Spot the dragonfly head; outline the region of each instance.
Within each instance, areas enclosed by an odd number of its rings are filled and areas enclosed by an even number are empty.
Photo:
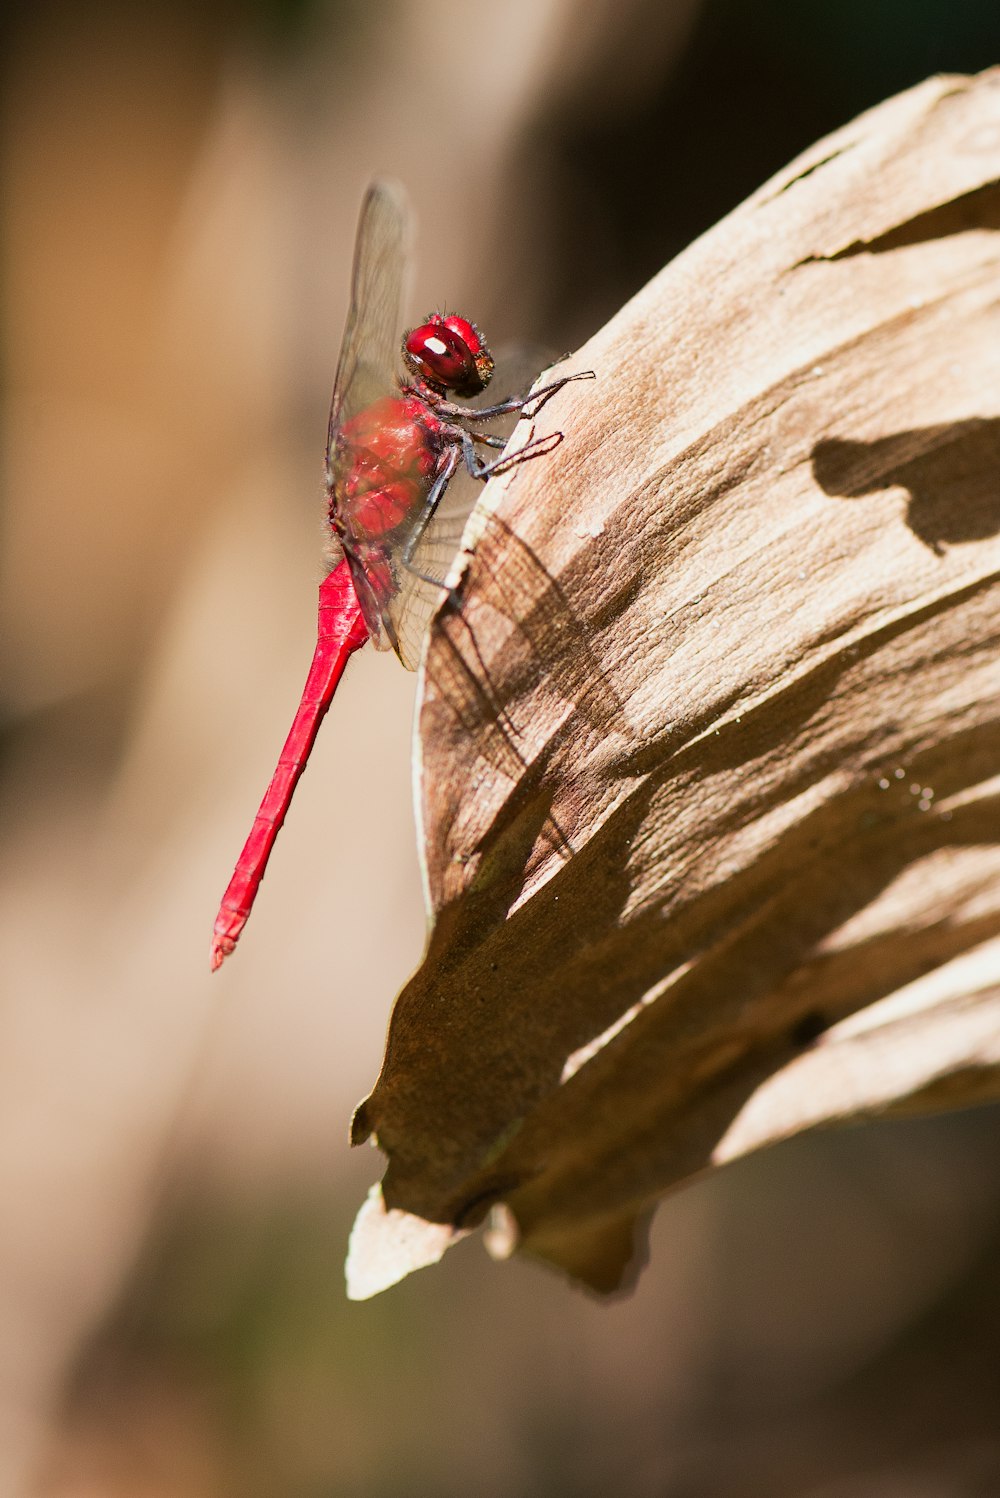
[[[404,335],[402,350],[404,360],[409,370],[436,390],[467,398],[477,395],[486,387],[493,374],[494,362],[484,339],[475,324],[457,315],[444,316],[434,312],[425,322]]]

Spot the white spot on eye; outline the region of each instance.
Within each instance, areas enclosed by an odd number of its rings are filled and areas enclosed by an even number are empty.
[[[431,336],[425,340],[425,349],[432,354],[439,355],[449,352],[447,346],[441,339]]]

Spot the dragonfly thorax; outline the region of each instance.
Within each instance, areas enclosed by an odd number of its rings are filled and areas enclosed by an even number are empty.
[[[381,397],[344,423],[337,436],[329,480],[330,522],[338,532],[369,537],[382,537],[409,523],[420,513],[437,468],[441,447],[438,423],[423,401],[412,395],[401,394]]]

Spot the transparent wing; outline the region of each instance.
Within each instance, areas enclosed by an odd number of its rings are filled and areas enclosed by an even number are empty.
[[[328,426],[327,467],[331,469],[337,432],[341,425],[394,387],[402,326],[404,292],[409,263],[411,218],[408,200],[400,184],[380,178],[369,186],[362,206],[356,240],[350,305],[336,374]]]
[[[403,664],[410,670],[417,669],[430,616],[441,598],[443,585],[459,548],[465,525],[484,484],[471,476],[461,461],[414,551],[411,571],[400,570],[400,588],[387,607],[395,639],[394,646]],[[513,395],[526,395],[543,368],[551,362],[551,356],[539,349],[503,350],[497,357],[496,374],[485,392],[467,403],[471,407],[493,405]],[[519,418],[515,411],[475,427],[486,434],[509,439]],[[487,459],[500,457],[500,449],[477,445],[479,456]]]
[[[460,545],[464,527],[482,487],[481,483],[470,476],[463,465],[452,478],[414,553],[410,571],[399,567],[400,588],[387,606],[395,638],[394,645],[401,661],[410,670],[417,669],[430,616],[441,598],[443,585]]]

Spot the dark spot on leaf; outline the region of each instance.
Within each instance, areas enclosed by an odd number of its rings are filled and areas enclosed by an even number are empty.
[[[809,1046],[821,1036],[827,1028],[827,1021],[819,1010],[811,1010],[800,1017],[794,1024],[789,1032],[789,1039],[796,1048],[803,1049]]]
[[[815,478],[826,494],[849,499],[867,497],[897,486],[910,490],[906,521],[915,536],[940,555],[944,544],[980,540],[1000,533],[1000,417],[978,418],[902,431],[869,442],[830,437],[816,444],[811,454]]]

